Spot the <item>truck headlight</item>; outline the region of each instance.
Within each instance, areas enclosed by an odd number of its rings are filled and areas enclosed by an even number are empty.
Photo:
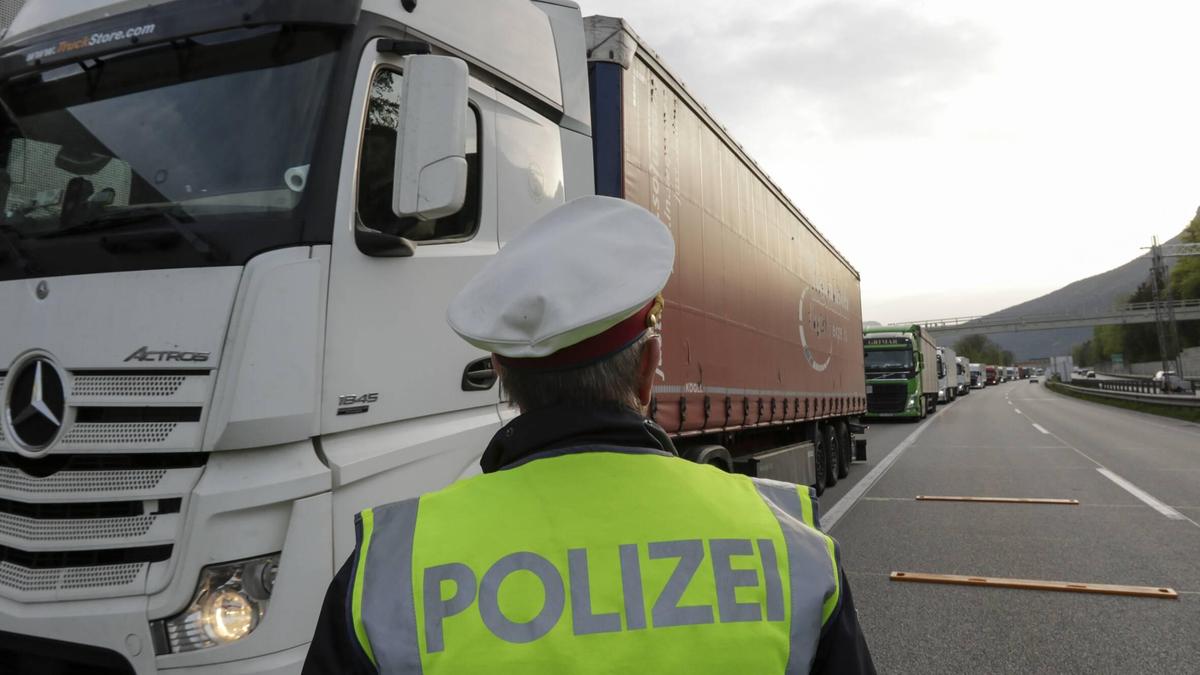
[[[907,407],[910,408],[914,408],[916,405],[916,399],[917,399],[916,395],[914,395],[909,398]]]
[[[163,622],[170,653],[188,652],[233,643],[250,634],[260,623],[268,608],[279,564],[279,554],[232,563],[206,567],[202,570],[196,592],[190,605],[182,613]]]

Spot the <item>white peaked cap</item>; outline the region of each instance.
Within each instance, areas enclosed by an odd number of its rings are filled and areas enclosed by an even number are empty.
[[[502,249],[451,302],[446,316],[451,329],[472,345],[510,359],[541,359],[595,337],[613,329],[648,308],[665,286],[674,266],[675,246],[669,230],[658,218],[639,206],[621,199],[589,196],[570,201],[530,225]]]

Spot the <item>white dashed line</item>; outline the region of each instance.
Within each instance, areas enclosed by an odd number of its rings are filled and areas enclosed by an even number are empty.
[[[1177,510],[1163,503],[1107,468],[1098,468],[1097,471],[1140,500],[1166,517],[1173,520],[1189,520]]]
[[[1039,424],[1034,423],[1033,425],[1035,429],[1044,434],[1049,434],[1050,432]]]
[[[1105,467],[1099,462],[1081,450],[1053,432],[1043,431],[1089,461],[1096,465],[1098,472],[1165,516],[1173,520],[1183,520],[1200,528],[1200,523],[1185,515],[1155,498]],[[1025,416],[1031,423],[1037,426],[1029,417]]]
[[[1022,414],[1022,413],[1020,409],[1016,409],[1013,411],[1017,414]]]

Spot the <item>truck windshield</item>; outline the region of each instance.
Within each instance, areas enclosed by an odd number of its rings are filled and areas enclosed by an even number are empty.
[[[869,350],[865,352],[865,371],[908,371],[913,369],[913,357],[911,351],[904,349],[897,349],[893,350]]]
[[[255,253],[299,242],[308,170],[338,41],[332,32],[273,26],[223,31],[72,63],[0,84],[0,190],[5,208],[0,216],[0,280],[143,269],[242,264]]]

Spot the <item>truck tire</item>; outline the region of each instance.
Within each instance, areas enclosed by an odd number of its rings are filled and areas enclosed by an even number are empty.
[[[827,465],[826,472],[826,487],[834,487],[842,475],[842,454],[841,443],[832,423],[827,423],[822,425],[820,432],[825,444]]]
[[[839,420],[834,425],[836,434],[839,440],[839,446],[841,450],[841,461],[839,462],[837,476],[840,479],[846,478],[849,473],[849,467],[853,459],[853,438],[849,430],[847,423],[843,420]]]
[[[824,493],[826,485],[828,469],[827,446],[820,425],[813,428],[813,433],[815,476],[815,484],[812,486],[819,497]]]
[[[733,472],[733,461],[729,452],[725,447],[718,445],[699,445],[684,448],[681,452],[682,457],[695,463],[713,466],[727,472]]]

